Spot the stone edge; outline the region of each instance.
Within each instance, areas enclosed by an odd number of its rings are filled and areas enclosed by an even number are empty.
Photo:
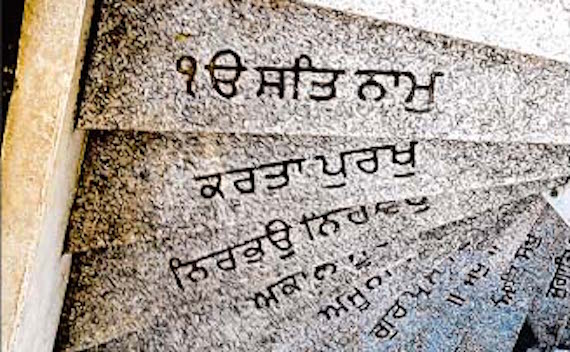
[[[75,114],[81,71],[93,6],[92,0],[26,0],[25,4],[14,92],[11,98],[2,148],[2,207],[1,211],[2,245],[2,351],[52,351],[57,329],[71,262],[71,256],[62,254],[63,245],[87,136],[86,132],[75,130]]]
[[[570,40],[570,27],[566,26],[570,18],[570,0],[557,0],[550,3],[551,7],[543,6],[541,1],[515,1],[499,2],[491,0],[469,0],[460,2],[449,0],[424,1],[418,0],[302,0],[302,2],[357,15],[370,17],[440,34],[538,56],[570,64],[570,48],[566,49],[563,44]],[[521,16],[522,12],[529,16]]]

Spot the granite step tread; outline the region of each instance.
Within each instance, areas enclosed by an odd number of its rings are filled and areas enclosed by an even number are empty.
[[[256,133],[371,136],[375,137],[416,139],[435,138],[478,141],[497,141],[570,144],[570,64],[563,63],[423,31],[374,19],[289,1],[270,2],[260,1],[235,2],[222,0],[210,0],[195,2],[160,0],[129,2],[118,0],[102,0],[80,111],[79,127],[89,129],[114,129],[191,132],[200,131]]]
[[[448,290],[462,299],[450,304],[445,300],[446,296],[442,295],[439,301],[435,300],[426,308],[430,311],[430,318],[416,330],[422,331],[422,345],[430,346],[424,350],[437,349],[455,351],[512,351],[519,336],[521,329],[529,311],[533,298],[546,292],[548,284],[554,275],[553,265],[555,256],[561,245],[570,239],[570,230],[551,207],[547,206],[542,214],[522,241],[510,243],[510,251],[503,251],[499,255],[492,253],[478,262],[471,264],[467,271],[457,273],[456,277],[451,276]]]
[[[503,237],[499,242],[485,248],[471,248],[460,253],[444,265],[436,268],[434,274],[439,284],[434,288],[428,300],[420,301],[410,307],[406,307],[408,314],[398,314],[402,304],[396,304],[390,312],[393,318],[399,319],[403,331],[389,341],[385,350],[424,351],[455,351],[455,347],[463,333],[483,331],[487,328],[478,324],[474,313],[478,312],[480,307],[496,288],[496,282],[495,278],[509,263],[518,246],[524,242],[527,234],[532,231],[532,227],[540,215],[544,205],[540,211],[529,214],[525,214],[524,218],[519,218],[510,224],[506,222],[500,225]],[[500,351],[495,348],[488,351]]]
[[[177,250],[184,248],[182,239],[177,243],[165,241],[153,244],[135,244],[114,249],[93,251],[75,255],[70,284],[60,328],[59,348],[63,350],[75,350],[93,346],[129,332],[152,329],[166,335],[144,337],[145,343],[166,345],[171,350],[201,349],[206,350],[259,350],[283,348],[289,349],[356,347],[363,350],[380,347],[384,342],[379,331],[372,332],[383,310],[389,309],[390,300],[407,291],[409,296],[419,298],[435,284],[434,279],[421,278],[420,273],[431,272],[452,252],[468,250],[472,247],[487,249],[512,242],[509,233],[525,234],[524,227],[546,205],[539,196],[532,196],[513,204],[428,231],[395,234],[390,239],[374,237],[372,232],[343,241],[339,252],[324,251],[324,244],[318,248],[298,251],[296,255],[287,259],[273,258],[256,267],[241,267],[233,274],[208,267],[210,275],[196,282],[189,280],[185,271],[180,272],[181,288],[168,263]],[[268,308],[261,296],[274,282],[289,283]],[[405,238],[414,239],[404,250],[391,251],[391,243],[401,241]],[[339,310],[340,320],[328,306],[342,302],[347,308]],[[354,306],[342,301],[351,293]],[[294,290],[290,280],[295,278],[300,290]],[[364,297],[372,308],[356,307],[365,304]],[[338,267],[327,266],[333,261]]]
[[[527,0],[507,0],[503,1],[483,0],[470,0],[458,2],[447,0],[436,0],[428,2],[420,0],[395,0],[389,1],[367,0],[304,0],[304,2],[326,7],[347,13],[354,13],[429,31],[525,53],[532,54],[570,63],[570,29],[567,24],[570,19],[570,5],[569,1]]]
[[[467,209],[462,200],[472,198],[468,191],[476,189],[473,201],[487,193],[482,189],[504,186],[495,196],[489,193],[489,205],[501,203],[500,197],[508,195],[516,184],[566,177],[570,172],[570,146],[532,145],[520,143],[482,143],[447,141],[420,141],[413,145],[409,141],[344,137],[329,137],[198,134],[169,134],[118,132],[92,132],[83,167],[83,174],[71,216],[68,250],[74,252],[171,236],[171,228],[183,233],[193,229],[215,239],[219,231],[234,227],[238,231],[251,231],[250,225],[264,224],[268,218],[295,219],[301,215],[361,205],[395,201],[421,202],[424,197],[435,197],[442,207],[446,204],[455,209]],[[436,196],[455,192],[458,196]]]
[[[554,253],[554,257],[550,264],[551,275],[546,286],[541,294],[536,297],[532,303],[527,317],[527,321],[533,334],[537,341],[535,348],[544,349],[563,348],[570,349],[570,336],[569,332],[570,316],[570,239],[566,237],[566,241],[559,244]]]

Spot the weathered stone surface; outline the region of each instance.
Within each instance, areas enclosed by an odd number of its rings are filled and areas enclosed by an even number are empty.
[[[563,61],[570,62],[570,25],[570,2],[566,0],[555,1],[541,0],[464,0],[460,2],[452,0],[435,0],[427,2],[422,0],[304,0],[305,2],[332,8],[336,10],[368,16],[425,30],[523,52]]]
[[[396,336],[386,345],[386,350],[421,351],[454,351],[464,332],[485,335],[486,327],[483,322],[481,326],[477,325],[476,314],[481,306],[494,290],[496,284],[495,279],[509,262],[510,258],[525,239],[526,235],[540,214],[536,213],[532,215],[525,214],[525,224],[513,227],[507,222],[497,225],[509,235],[500,242],[486,247],[470,248],[459,253],[434,269],[433,276],[438,284],[431,293],[429,299],[417,303],[402,323],[402,333]],[[397,312],[398,302],[390,313],[396,318]],[[490,348],[482,351],[505,351],[509,349],[496,349]],[[496,321],[492,321],[488,324],[493,325]],[[475,344],[469,351],[474,351]]]
[[[405,153],[398,155],[395,164],[392,159],[393,151],[410,150],[410,142],[344,137],[269,136],[202,134],[197,135],[109,132],[92,134],[91,143],[85,159],[83,177],[71,220],[69,249],[73,251],[169,236],[175,231],[184,233],[191,229],[215,240],[219,237],[238,239],[241,232],[251,232],[251,228],[240,225],[245,223],[256,226],[266,223],[268,218],[281,218],[287,221],[298,221],[302,214],[319,214],[329,210],[387,201],[415,198],[416,203],[424,196],[504,185],[568,175],[570,147],[564,146],[438,141],[420,141],[414,146],[415,158]],[[463,193],[436,201],[440,206],[469,211],[462,204],[472,195]],[[248,169],[253,171],[256,192],[248,193],[237,190],[234,182],[249,177]],[[199,176],[223,173],[219,193],[203,186],[216,184],[217,180],[195,180]],[[284,170],[282,162],[303,159],[301,171],[295,163],[289,165],[289,180],[279,175]],[[510,195],[512,189],[503,189],[487,201],[489,205],[505,202],[498,197]],[[328,175],[323,172],[324,160],[328,163],[326,171],[340,172],[342,152],[345,158],[346,174]],[[372,147],[378,159],[377,168],[371,161],[373,151],[352,154],[348,152]],[[536,184],[529,188],[521,187],[522,195],[538,191],[541,187]],[[249,190],[248,180],[238,183],[241,190]],[[482,197],[486,191],[478,191],[473,197]],[[450,213],[455,220],[460,211]],[[485,202],[479,198],[472,206]]]
[[[555,284],[552,292],[561,294],[563,298],[547,294],[541,297],[537,297],[533,303],[531,311],[527,320],[529,329],[535,338],[536,346],[535,351],[556,345],[558,349],[553,350],[558,351],[570,350],[570,313],[569,302],[570,298],[564,296],[564,287],[558,290],[557,286],[564,286],[566,283],[566,293],[568,287],[567,285],[569,278],[562,275],[568,275],[568,268],[566,263],[564,268],[554,261],[554,271],[560,266],[559,276],[556,282],[552,279],[551,284]],[[546,198],[562,219],[570,226],[570,185],[560,186],[547,194]],[[561,259],[567,256],[568,245],[559,248],[557,254]]]
[[[551,207],[547,207],[532,229],[521,241],[509,243],[509,249],[502,248],[500,252],[495,250],[468,266],[462,266],[465,270],[460,270],[450,278],[447,290],[462,299],[453,299],[449,304],[447,292],[427,306],[430,318],[415,331],[422,331],[420,339],[427,349],[461,351],[512,351],[533,299],[537,295],[544,295],[554,274],[553,263],[560,246],[566,243],[570,238],[570,230]]]
[[[561,352],[570,349],[570,319],[568,319],[566,325],[563,329],[560,330],[560,341],[559,345]]]
[[[570,71],[568,65],[430,33],[372,19],[284,1],[274,2],[257,1],[237,2],[214,0],[196,2],[165,0],[149,0],[134,2],[104,0],[91,64],[89,69],[79,125],[84,128],[267,133],[294,133],[413,138],[439,138],[483,141],[518,141],[569,144],[570,140]],[[370,79],[367,70],[384,71]],[[239,61],[241,69],[231,70]]]
[[[376,350],[388,346],[376,324],[393,308],[395,299],[406,306],[406,320],[390,319],[391,332],[405,333],[405,322],[418,314],[413,308],[417,301],[430,296],[439,282],[433,271],[448,262],[445,258],[456,251],[483,250],[507,248],[526,234],[545,203],[535,196],[522,201],[429,231],[417,231],[412,228],[400,233],[380,233],[379,228],[327,237],[314,242],[295,240],[295,255],[283,260],[272,253],[260,262],[250,266],[242,261],[242,250],[236,250],[238,268],[234,271],[221,270],[207,264],[209,275],[193,283],[187,275],[187,268],[179,268],[180,287],[169,266],[170,258],[192,259],[197,247],[183,237],[105,250],[92,251],[74,256],[72,278],[60,329],[59,349],[85,348],[117,338],[108,349],[125,350],[130,342],[145,350],[157,350],[168,345],[168,350],[264,351],[269,350]],[[272,284],[276,299],[267,308],[259,295],[268,294]],[[327,306],[341,303],[346,307],[336,314],[330,310],[325,313]],[[300,290],[295,290],[290,281],[294,273]]]
[[[541,295],[535,298],[527,318],[530,326],[534,335],[538,341],[537,347],[543,350],[548,350],[556,347],[565,348],[570,348],[570,338],[567,331],[570,320],[570,235],[567,227],[565,240],[558,244],[553,251],[554,257],[549,263],[550,274],[547,282]]]

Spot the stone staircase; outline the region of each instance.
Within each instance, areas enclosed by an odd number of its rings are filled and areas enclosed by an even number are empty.
[[[343,1],[276,2],[248,1],[98,0],[81,90],[76,128],[87,131],[88,139],[78,189],[71,211],[64,252],[73,258],[55,345],[55,351],[549,351],[570,349],[570,211],[562,199],[568,199],[570,172],[570,67],[563,52],[540,56],[536,47],[520,52],[519,41],[460,36],[465,30],[439,30],[432,25],[416,26],[403,20],[393,24],[363,4],[352,8]],[[533,343],[521,343],[531,333]]]

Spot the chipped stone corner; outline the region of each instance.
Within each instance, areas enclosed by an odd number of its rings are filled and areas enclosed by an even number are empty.
[[[565,185],[550,190],[544,193],[543,195],[548,202],[556,211],[566,223],[570,226],[570,178]]]

